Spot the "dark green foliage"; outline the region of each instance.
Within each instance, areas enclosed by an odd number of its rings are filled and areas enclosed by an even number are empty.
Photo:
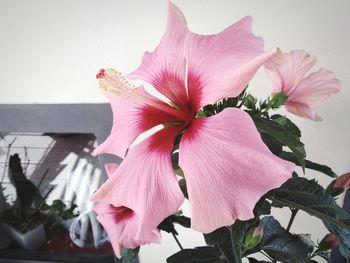
[[[306,168],[320,172],[329,176],[333,178],[336,178],[337,176],[331,168],[325,165],[322,165],[305,159],[305,168]],[[282,151],[277,155],[280,157],[285,160],[290,161],[295,163],[295,164],[300,166],[300,163],[293,153]]]
[[[283,228],[281,226],[278,221],[271,216],[267,216],[262,219],[260,223],[264,228],[263,238],[260,245],[262,250],[263,250],[274,259],[282,262],[291,263],[303,263],[309,262],[308,257],[309,247],[305,243],[301,241],[299,237],[290,233]]]
[[[318,262],[316,256],[328,259],[330,247],[321,249],[315,245],[308,234],[293,234],[289,231],[298,210],[302,210],[324,222],[329,231],[335,234],[340,242],[339,247],[340,252],[346,257],[350,257],[350,217],[335,201],[335,197],[341,193],[341,189],[333,188],[334,180],[326,190],[315,181],[299,177],[295,171],[293,177],[277,189],[271,191],[261,198],[254,208],[254,218],[247,221],[237,220],[232,226],[224,227],[203,235],[208,246],[199,248],[182,250],[167,259],[169,263],[182,262],[199,262],[240,263],[245,256],[252,263],[280,262],[291,263],[305,263]],[[287,97],[282,94],[276,94],[273,98],[260,102],[253,96],[244,91],[236,98],[224,99],[215,104],[206,106],[198,113],[196,117],[208,117],[219,113],[227,107],[236,107],[246,111],[252,118],[264,142],[273,154],[302,167],[321,172],[334,178],[338,177],[330,167],[305,159],[306,155],[304,145],[301,141],[301,131],[291,120],[284,116],[278,114],[270,115],[269,110],[278,108],[285,103]],[[262,216],[271,214],[271,206],[282,208],[289,207],[293,213],[286,230],[281,224],[271,216]],[[255,228],[260,225],[264,226],[263,237],[259,239],[249,239]],[[168,218],[170,224],[166,229],[174,234],[174,225],[179,217]],[[186,198],[188,198],[185,178],[181,178],[179,182],[180,187]],[[173,153],[172,158],[174,170],[182,169],[178,166],[178,153]],[[263,253],[266,257],[265,261],[259,261],[251,256],[258,252]],[[178,140],[174,148],[178,149]],[[290,149],[290,152],[286,151],[286,147]],[[185,222],[191,221],[186,218]]]
[[[204,234],[205,241],[208,245],[212,245],[218,249],[222,254],[222,258],[226,259],[225,263],[226,262],[238,263],[242,262],[241,244],[243,241],[244,223],[238,220],[237,220],[235,224],[230,227],[226,227],[220,228],[208,234]]]
[[[269,202],[264,198],[266,197],[262,197],[255,206],[254,210],[253,210],[255,217],[256,218],[257,218],[262,215],[269,215],[271,212],[271,206],[270,202]]]
[[[173,233],[176,235],[178,234],[176,230],[174,225],[175,223],[187,228],[190,228],[191,224],[190,218],[186,217],[187,216],[178,215],[174,214],[176,215],[171,215],[165,219],[159,224],[158,229],[165,231],[169,233]]]
[[[167,258],[167,262],[170,263],[215,263],[226,262],[221,260],[220,256],[221,254],[219,250],[214,247],[208,246],[204,246],[206,247],[198,247],[194,249],[184,249],[178,252]]]
[[[211,105],[207,105],[204,107],[203,108],[204,115],[207,117],[212,116],[222,111],[226,108],[231,107],[236,107],[238,103],[238,99],[236,98],[227,98],[225,99],[224,99],[215,104]]]
[[[336,182],[336,180],[334,180],[327,186],[326,191],[326,193],[334,197],[336,197],[343,193],[345,190],[343,188],[339,188],[334,186]]]
[[[279,115],[280,114],[276,114],[271,116],[271,119],[277,123],[282,127],[290,131],[299,138],[301,138],[301,132],[299,128],[289,119],[285,116]]]
[[[212,116],[222,111],[226,108],[231,107],[236,107],[240,108],[243,105],[247,104],[250,97],[248,99],[247,96],[251,96],[252,98],[250,99],[255,100],[251,95],[247,95],[246,92],[247,86],[241,93],[239,96],[231,98],[225,98],[214,104],[204,106],[202,110],[197,114],[200,118],[201,117],[207,116],[206,117]],[[254,104],[253,107],[255,108]],[[257,101],[253,102],[256,103],[256,102]]]
[[[180,188],[182,191],[186,199],[187,198],[188,200],[188,194],[187,189],[186,182],[185,178],[181,178],[179,181],[179,184]]]
[[[120,261],[120,263],[130,263],[134,262],[134,258],[135,260],[139,252],[140,247],[138,247],[134,249],[123,249],[121,253],[122,257]]]
[[[350,230],[340,227],[335,224],[331,224],[325,223],[325,225],[328,229],[328,230],[336,235],[339,241],[339,252],[345,257],[349,259],[350,259]]]
[[[278,155],[282,152],[283,148],[283,145],[276,139],[272,136],[266,133],[262,133],[260,134],[262,139],[265,144],[270,150],[273,154]]]
[[[342,208],[338,206],[333,197],[327,194],[323,188],[314,180],[307,180],[307,179],[298,177],[290,179],[279,188],[272,191],[269,197],[273,202],[280,205],[303,210],[311,215],[316,217],[325,222],[336,226],[350,230],[350,216]]]
[[[284,146],[286,146],[291,149],[291,150],[303,168],[305,167],[305,163],[304,159],[306,155],[304,147],[304,144],[300,141],[299,137],[289,130],[283,127],[275,121],[265,118],[256,116],[252,116],[254,122],[257,128],[260,133],[264,133],[274,138]]]

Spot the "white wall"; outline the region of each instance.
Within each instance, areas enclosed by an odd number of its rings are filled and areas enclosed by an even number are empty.
[[[24,1],[14,0],[0,0],[0,103],[75,103],[105,102],[104,97],[99,93],[95,78],[97,71],[102,67],[114,67],[126,74],[137,67],[144,51],[153,49],[158,43],[164,31],[166,20],[166,1],[125,1],[41,0]],[[305,49],[318,57],[319,63],[316,68],[325,67],[334,71],[343,84],[343,91],[338,95],[333,97],[330,102],[319,110],[320,115],[324,118],[324,122],[318,123],[291,116],[302,129],[303,137],[309,158],[331,166],[340,174],[350,170],[350,138],[349,133],[350,67],[350,0],[293,0],[288,1],[268,0],[235,1],[223,0],[179,0],[174,1],[184,12],[191,30],[205,34],[216,33],[247,14],[252,15],[254,20],[253,25],[255,33],[265,38],[266,48],[278,46],[284,50],[297,49]],[[163,246],[153,245],[141,249],[141,258],[143,263],[164,262],[166,257],[177,250],[175,243],[169,236],[164,235]],[[312,232],[319,239],[324,233],[323,224],[298,214],[293,231]],[[260,72],[252,84],[254,91],[263,98],[271,89],[271,84]],[[181,230],[180,239],[186,247],[202,244],[201,235]],[[330,181],[322,175],[308,173],[309,177],[315,175],[323,184]],[[288,211],[279,212],[277,217],[287,220],[289,216]],[[156,253],[161,256],[155,259]]]

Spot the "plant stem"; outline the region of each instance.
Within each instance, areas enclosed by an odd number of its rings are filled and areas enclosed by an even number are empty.
[[[289,232],[291,227],[296,215],[297,215],[298,211],[298,209],[291,209],[291,215],[287,228],[285,229]]]
[[[172,232],[172,236],[173,236],[180,249],[183,250],[183,248],[181,244],[175,234]]]

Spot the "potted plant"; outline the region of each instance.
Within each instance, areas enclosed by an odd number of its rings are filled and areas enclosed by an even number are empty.
[[[70,219],[78,215],[75,211],[76,205],[72,205],[69,209],[61,200],[54,200],[50,206],[46,202],[46,198],[51,191],[50,189],[46,195],[47,196],[42,196],[39,192],[40,185],[47,173],[44,174],[42,179],[37,188],[32,182],[26,178],[21,165],[21,161],[17,154],[10,156],[9,167],[9,174],[11,181],[15,187],[17,195],[16,201],[7,209],[2,213],[0,219],[4,228],[6,233],[21,247],[30,250],[35,249],[41,245],[46,241],[46,230],[51,230],[57,225],[65,222]]]

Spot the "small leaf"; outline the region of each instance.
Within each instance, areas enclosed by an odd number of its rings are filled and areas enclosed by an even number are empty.
[[[185,216],[177,215],[173,215],[174,219],[173,219],[175,223],[177,223],[182,226],[188,228],[192,227],[191,226],[191,222],[190,218],[189,218]]]
[[[336,182],[336,180],[334,180],[327,186],[326,191],[326,193],[334,197],[338,196],[344,192],[345,190],[342,188],[334,187],[334,186]]]
[[[172,215],[166,218],[159,224],[157,228],[161,230],[166,231],[168,233],[174,233],[176,235],[178,234],[176,230],[175,231],[174,223]]]
[[[167,258],[167,262],[170,263],[220,263],[220,251],[213,247],[207,246],[205,247],[198,247],[194,249],[184,249],[178,252]]]
[[[305,168],[306,168],[320,172],[325,174],[333,178],[337,178],[337,176],[330,167],[313,162],[305,159]],[[295,164],[300,166],[300,163],[293,153],[282,151],[279,155],[279,157],[285,160],[287,160],[295,163]]]
[[[256,105],[255,107],[257,100],[257,99],[251,95],[249,93],[244,99],[244,103],[243,101],[244,106],[245,106],[249,109],[254,110],[256,109]]]
[[[180,188],[183,193],[186,199],[187,198],[188,200],[188,194],[187,189],[186,182],[185,178],[181,178],[178,183],[179,183]]]
[[[256,218],[257,218],[262,215],[269,215],[271,212],[271,204],[266,199],[265,201],[265,196],[261,198],[255,206],[254,210],[253,210],[255,217]]]
[[[158,229],[165,231],[169,233],[173,233],[176,235],[178,234],[175,228],[174,223],[176,223],[184,227],[189,228],[190,228],[191,224],[190,218],[177,214],[173,214],[175,215],[171,215],[166,218],[158,225]]]

